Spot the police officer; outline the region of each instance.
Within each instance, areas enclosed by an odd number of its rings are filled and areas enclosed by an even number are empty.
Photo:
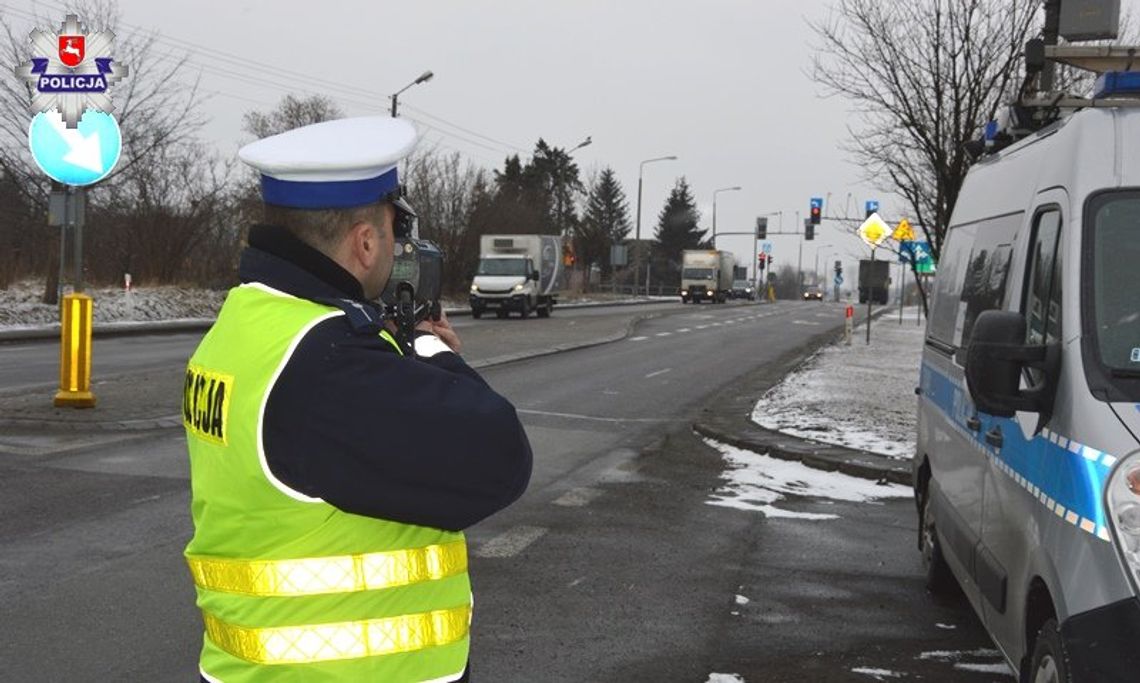
[[[413,148],[417,135],[409,122],[388,118],[356,118],[310,125],[253,143],[240,150],[241,159],[260,171],[267,224],[253,227],[240,263],[241,285],[230,291],[215,323],[188,363],[183,408],[191,466],[193,537],[185,551],[206,628],[199,666],[203,681],[227,683],[345,681],[467,681],[472,600],[463,530],[520,498],[529,480],[533,455],[513,406],[489,387],[458,355],[459,339],[446,320],[420,322],[409,355],[381,320],[375,304],[393,270],[395,231],[407,230],[410,207],[400,199],[396,164]]]

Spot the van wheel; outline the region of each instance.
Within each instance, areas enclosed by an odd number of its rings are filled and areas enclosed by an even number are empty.
[[[921,527],[920,547],[926,576],[926,586],[931,593],[937,596],[951,596],[958,591],[957,583],[944,557],[936,532],[935,521],[932,510],[931,498],[928,490],[923,496],[922,514],[920,519]]]
[[[539,318],[549,318],[551,314],[553,306],[552,302],[548,302],[541,306],[536,309],[536,313]]]
[[[505,319],[509,316],[509,311],[504,308],[500,308],[496,310],[496,317],[499,319]]]
[[[1070,683],[1071,679],[1069,673],[1069,657],[1059,633],[1056,620],[1052,618],[1045,622],[1037,634],[1028,679],[1029,683]]]
[[[523,298],[520,310],[520,318],[525,319],[529,317],[531,310],[529,299]]]
[[[471,312],[473,319],[480,319],[483,313],[483,309],[481,308],[472,307]]]

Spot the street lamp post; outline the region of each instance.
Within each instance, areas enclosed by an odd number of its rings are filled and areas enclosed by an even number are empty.
[[[815,252],[815,264],[813,272],[818,283],[821,280],[819,273],[819,254],[821,249],[828,247],[832,247],[835,245],[829,244],[823,244],[821,245],[817,245]]]
[[[566,156],[569,157],[577,150],[592,144],[592,136],[587,136],[584,140],[566,152]],[[562,213],[564,209],[563,198],[561,194],[556,196],[557,203],[556,214],[556,223],[561,223],[562,219]],[[552,171],[551,178],[551,185],[550,192],[554,195],[557,179]],[[565,237],[566,226],[562,225],[558,225],[559,233]]]
[[[712,235],[711,240],[713,248],[715,249],[716,229],[717,222],[716,219],[717,213],[716,209],[717,195],[722,192],[737,191],[743,189],[739,186],[733,186],[714,190],[713,197]]]
[[[423,73],[414,81],[398,91],[391,96],[391,115],[393,118],[398,116],[398,96],[410,88],[421,83],[431,80],[434,75],[432,71],[428,70]]]
[[[635,272],[634,293],[635,297],[639,293],[641,257],[641,247],[640,234],[641,212],[643,180],[643,171],[646,164],[660,161],[675,160],[678,158],[671,155],[640,161],[638,183],[637,208],[636,212],[635,253]]]

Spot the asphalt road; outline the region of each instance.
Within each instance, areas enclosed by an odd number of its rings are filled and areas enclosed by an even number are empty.
[[[890,680],[883,671],[926,680],[1001,680],[992,670],[1000,663],[968,607],[960,603],[936,605],[922,589],[912,503],[848,504],[805,498],[792,507],[838,514],[829,522],[775,519],[705,504],[725,468],[719,455],[691,434],[689,425],[708,395],[842,323],[841,306],[789,303],[772,306],[665,307],[622,342],[488,368],[486,379],[517,404],[537,456],[531,488],[516,506],[469,531],[476,602],[472,663],[477,681],[708,681],[712,673],[738,674],[743,681]],[[151,681],[193,680],[201,626],[180,552],[190,533],[183,437],[176,432],[102,435],[100,444],[74,438],[0,454],[0,658],[3,680],[54,681],[92,680]],[[544,333],[539,321],[457,321],[473,355],[495,357],[520,336]],[[112,352],[119,340],[107,340],[103,358],[122,358],[113,371],[124,372],[136,363],[183,363],[194,341],[171,339]],[[634,310],[599,309],[574,324],[591,324],[592,316],[633,316]],[[11,381],[7,346],[0,350],[0,378]]]

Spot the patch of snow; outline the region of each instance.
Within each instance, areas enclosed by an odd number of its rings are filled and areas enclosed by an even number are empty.
[[[750,599],[742,595],[737,594],[735,598],[736,604],[741,605],[745,605],[749,603]]]
[[[745,680],[737,674],[733,674],[711,673],[706,683],[745,683]]]
[[[980,648],[969,651],[934,651],[924,652],[920,654],[919,659],[930,660],[956,661],[966,657],[981,658],[994,658],[1001,657],[1000,651],[992,649]]]
[[[905,674],[889,670],[861,667],[851,669],[852,673],[873,677],[877,680],[883,680],[893,678],[904,678]]]
[[[798,512],[777,508],[774,504],[789,496],[828,498],[848,502],[871,502],[884,498],[910,498],[913,494],[910,487],[894,484],[882,484],[836,472],[826,472],[808,467],[799,462],[780,460],[705,438],[705,443],[719,451],[723,456],[728,466],[724,474],[726,483],[714,492],[708,504],[762,513],[766,516],[810,520],[838,519],[838,515]]]
[[[957,626],[950,624],[936,623],[936,627],[945,630],[956,630]]]
[[[168,286],[155,287],[137,287],[128,292],[121,287],[92,287],[84,291],[94,299],[93,311],[94,323],[133,321],[138,322],[183,319],[213,319],[228,293],[224,290],[209,290]],[[5,289],[0,289],[0,329],[16,329],[55,323],[59,323],[59,306],[41,303],[44,286],[42,281],[27,280],[15,283]]]
[[[916,325],[917,308],[904,309],[904,323],[900,326],[896,315],[889,313],[874,321],[870,346],[865,343],[861,327],[857,328],[850,347],[841,343],[824,349],[761,399],[754,408],[752,419],[763,427],[820,442],[864,450],[901,458],[913,458],[916,442],[916,407],[913,391],[918,384],[926,324]]]

